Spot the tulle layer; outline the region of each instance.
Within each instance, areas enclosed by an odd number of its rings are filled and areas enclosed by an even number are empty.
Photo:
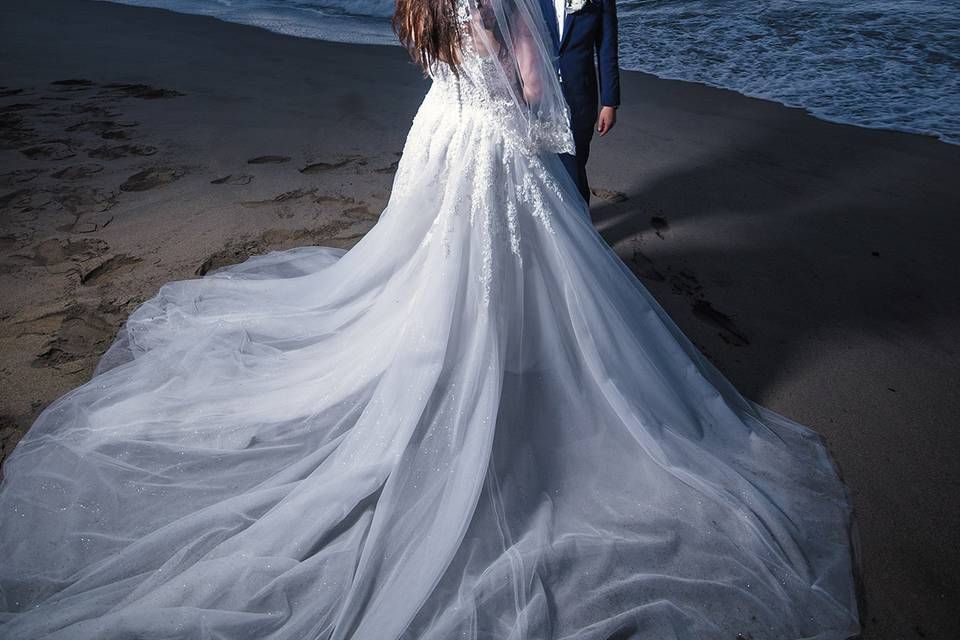
[[[0,499],[0,582],[3,638],[126,640],[130,638],[447,639],[768,638],[846,638],[857,629],[848,496],[816,434],[743,398],[706,362],[589,224],[585,210],[554,156],[529,158],[484,117],[463,117],[429,96],[413,125],[390,203],[376,226],[349,252],[312,246],[262,255],[197,280],[169,283],[133,313],[91,380],[47,407],[7,461]]]

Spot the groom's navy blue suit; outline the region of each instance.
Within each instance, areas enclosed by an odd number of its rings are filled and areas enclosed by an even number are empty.
[[[540,0],[540,4],[553,40],[562,89],[571,112],[571,123],[577,155],[561,154],[566,170],[571,174],[585,200],[589,202],[590,193],[585,169],[589,154],[589,149],[600,106],[618,107],[620,103],[617,22],[615,0],[588,0],[582,10],[565,16],[562,39],[558,32],[554,0]]]

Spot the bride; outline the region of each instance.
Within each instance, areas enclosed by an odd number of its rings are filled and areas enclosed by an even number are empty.
[[[586,206],[555,155],[573,146],[536,0],[399,0],[395,22],[398,35],[434,79],[410,130],[388,205],[376,226],[349,252],[312,246],[262,255],[196,280],[170,282],[132,314],[90,381],[58,399],[43,412],[7,461],[0,495],[0,636],[7,639],[424,639],[840,639],[858,631],[849,499],[823,444],[812,431],[746,400],[704,359],[590,225]]]

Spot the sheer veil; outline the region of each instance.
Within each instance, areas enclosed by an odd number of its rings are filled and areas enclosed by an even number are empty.
[[[551,53],[550,37],[543,14],[536,0],[457,0],[458,16],[462,29],[464,55],[463,66],[470,73],[479,73],[483,88],[513,110],[505,116],[519,118],[532,144],[542,151],[573,152],[573,140],[569,125],[569,111],[559,83],[556,56]],[[470,57],[476,55],[478,64],[472,66]]]

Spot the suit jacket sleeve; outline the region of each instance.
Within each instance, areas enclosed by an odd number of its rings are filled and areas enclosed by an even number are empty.
[[[615,0],[603,0],[603,9],[602,26],[597,36],[596,44],[598,64],[601,106],[617,107],[620,103],[620,88],[618,54],[618,33],[616,7]]]

